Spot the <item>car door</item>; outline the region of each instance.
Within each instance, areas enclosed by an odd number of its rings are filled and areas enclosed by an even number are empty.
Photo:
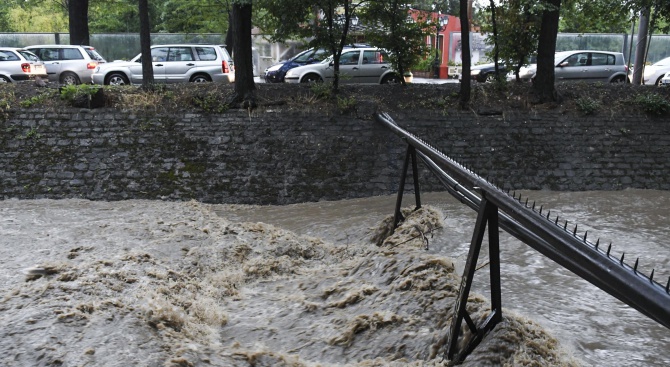
[[[581,53],[575,53],[568,56],[557,64],[555,68],[555,81],[571,81],[582,80],[587,77],[589,57],[591,53],[585,52]]]
[[[168,47],[157,47],[151,49],[152,64],[153,68],[155,82],[165,82],[165,71],[168,57],[169,49]],[[142,75],[140,68],[139,75]],[[141,69],[141,62],[139,66]]]
[[[356,83],[360,82],[359,79],[361,52],[361,50],[352,50],[343,52],[340,58],[339,71],[340,69],[340,83]]]
[[[34,48],[29,50],[37,55],[43,62],[45,66],[49,80],[53,82],[59,82],[59,77],[61,70],[61,57],[58,48]]]
[[[165,82],[169,83],[188,82],[191,75],[190,70],[196,67],[195,59],[191,47],[186,46],[182,47],[170,47],[167,58],[167,62],[165,62],[164,73]]]
[[[390,65],[388,63],[388,57],[382,50],[364,50],[359,73],[359,83],[380,83],[381,76],[390,69]]]
[[[615,55],[603,53],[593,52],[590,55],[590,61],[588,65],[587,77],[588,81],[593,81],[608,82],[611,75],[616,73],[615,65],[616,63],[616,59]]]

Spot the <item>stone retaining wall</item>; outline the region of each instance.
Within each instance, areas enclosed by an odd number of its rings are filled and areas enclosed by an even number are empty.
[[[267,110],[251,113],[236,111],[218,115],[191,113],[155,116],[110,110],[73,110],[64,112],[29,110],[15,112],[0,122],[2,150],[0,154],[0,198],[84,198],[96,200],[118,200],[134,198],[180,200],[194,199],[214,203],[279,204],[391,194],[397,190],[405,149],[401,140],[373,120],[369,111],[356,114]],[[558,113],[508,112],[502,115],[480,116],[472,112],[430,112],[392,115],[393,119],[461,163],[501,186],[512,189],[589,190],[617,190],[627,188],[670,189],[670,119],[641,116],[615,116],[575,117]],[[437,181],[424,172],[421,177],[422,191],[442,190]]]

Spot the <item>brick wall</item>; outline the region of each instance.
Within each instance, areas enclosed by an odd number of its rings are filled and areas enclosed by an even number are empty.
[[[278,204],[390,194],[397,190],[405,149],[400,139],[383,128],[370,117],[370,112],[359,109],[358,114],[340,114],[336,112],[262,110],[252,114],[236,111],[218,115],[190,113],[157,116],[107,110],[74,110],[62,112],[27,110],[13,113],[1,121],[0,198],[84,198],[96,200],[118,200],[134,198],[180,200],[196,199],[204,202]],[[436,112],[392,115],[394,120],[458,161],[497,184],[509,189],[591,190],[617,190],[627,188],[670,189],[670,119],[641,116],[618,116],[575,117],[558,113],[510,112],[495,116],[480,116],[470,112],[451,111],[446,115]],[[422,191],[442,190],[439,183],[424,171],[421,178]]]

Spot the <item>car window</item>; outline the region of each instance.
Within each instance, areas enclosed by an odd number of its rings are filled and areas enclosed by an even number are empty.
[[[34,49],[35,53],[41,60],[46,61],[51,61],[58,60],[59,58],[58,53],[58,49],[42,48],[44,49]]]
[[[92,60],[95,60],[100,61],[105,59],[99,54],[97,52],[94,48],[84,48],[85,51],[89,56]]]
[[[597,53],[593,53],[592,52],[591,65],[615,65],[615,56],[613,55]]]
[[[571,55],[562,61],[559,65],[563,64],[567,62],[567,67],[582,66],[586,66],[588,63],[588,59],[589,53],[579,53]]]
[[[193,61],[194,59],[190,47],[172,47],[169,49],[167,61]]]
[[[0,61],[18,61],[19,59],[19,57],[17,55],[10,51],[0,51]]]
[[[341,56],[340,61],[340,65],[357,65],[359,61],[360,55],[360,53],[357,49],[356,51],[352,51],[343,53]]]
[[[81,53],[78,49],[74,48],[64,48],[66,49],[62,49],[63,53],[63,60],[79,60],[84,59],[83,55]]]
[[[195,49],[199,59],[205,61],[212,61],[217,59],[216,51],[214,47],[195,47]]]
[[[158,48],[153,48],[151,51],[152,58],[152,62],[163,62],[167,60],[168,51],[168,47],[160,47]]]
[[[31,61],[36,61],[34,62],[40,61],[38,57],[34,54],[31,52],[26,51],[24,50],[20,50],[22,51],[18,51],[26,60]]]
[[[382,52],[378,51],[369,50],[363,52],[363,64],[380,64],[384,63],[385,58]]]
[[[294,60],[295,62],[300,63],[305,63],[307,62],[315,56],[312,55],[316,54],[312,51],[307,51],[309,52],[305,52],[297,56]]]

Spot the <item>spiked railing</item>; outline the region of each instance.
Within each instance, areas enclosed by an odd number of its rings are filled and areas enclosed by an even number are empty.
[[[647,276],[638,270],[639,258],[632,267],[624,261],[625,252],[619,259],[611,256],[611,243],[605,250],[598,239],[595,243],[588,240],[586,231],[583,235],[578,235],[576,224],[573,229],[568,229],[568,222],[552,217],[550,211],[543,212],[543,207],[537,208],[535,203],[507,191],[502,190],[397,125],[388,114],[376,114],[375,118],[408,144],[408,158],[411,153],[417,155],[442,183],[450,194],[479,213],[478,224],[492,223],[501,228],[557,263],[664,326],[670,328],[670,277],[665,285],[654,280],[654,270]],[[464,318],[471,330],[476,334],[475,339],[482,337],[483,330],[477,331],[466,313]],[[454,347],[459,331],[452,328],[451,341]],[[418,192],[417,170],[413,165],[414,171],[415,188]],[[474,346],[456,356],[462,360]],[[454,351],[448,349],[448,357],[453,361]],[[500,310],[495,308],[493,313],[500,317]],[[474,235],[471,250],[476,247]],[[493,327],[487,324],[484,329],[488,330]],[[478,190],[479,195],[475,194],[472,189]],[[418,204],[419,197],[417,191],[416,195]],[[478,240],[481,244],[481,235]],[[493,223],[491,217],[496,219]]]

